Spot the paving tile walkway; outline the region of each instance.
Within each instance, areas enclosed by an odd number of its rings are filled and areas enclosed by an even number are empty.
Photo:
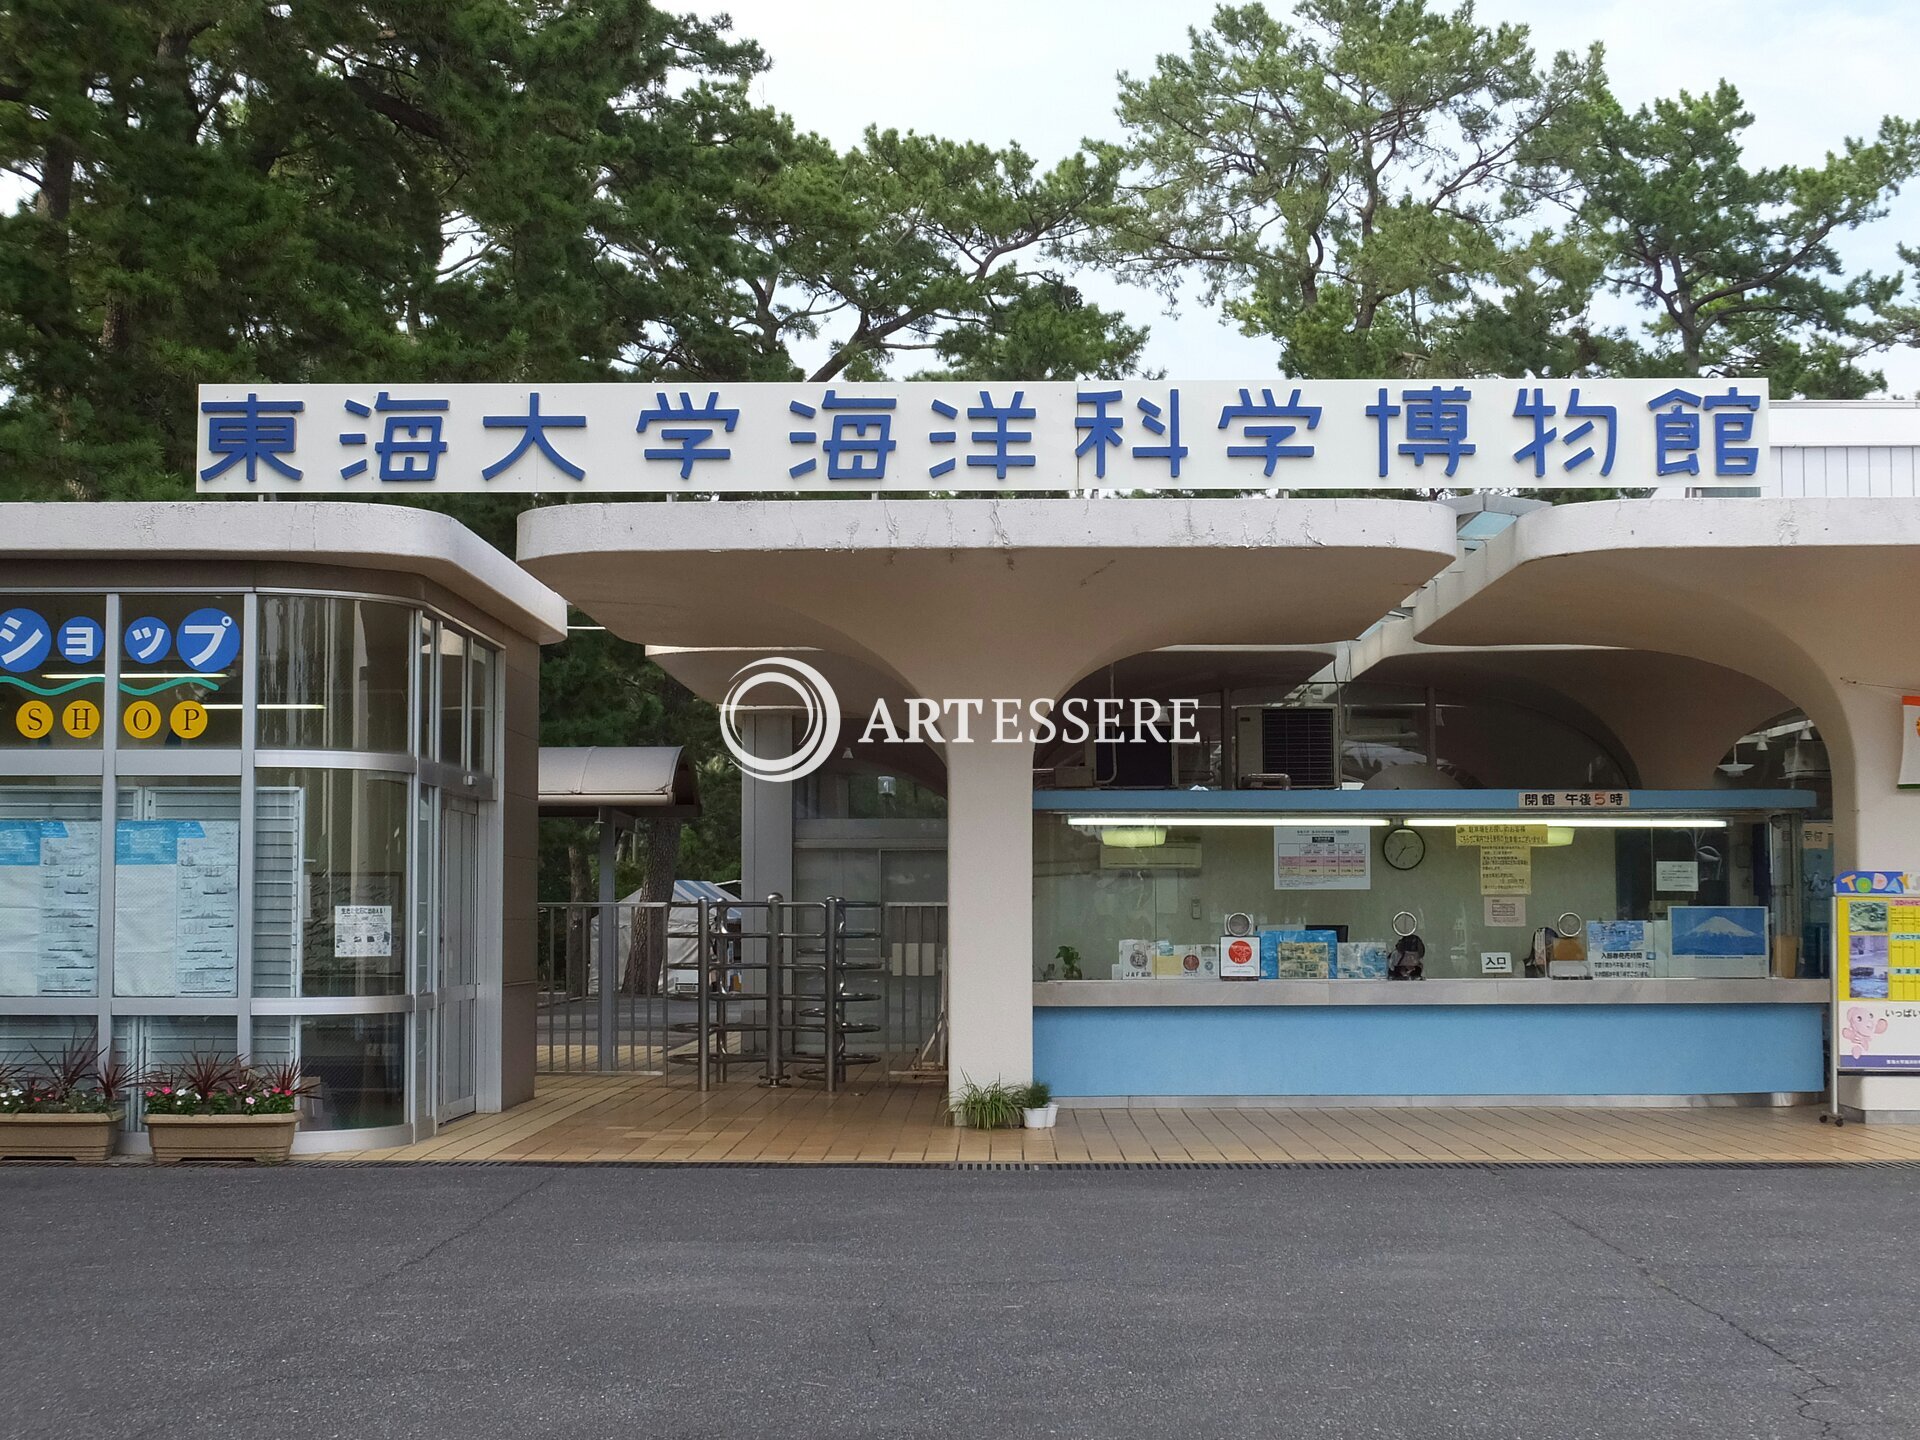
[[[1811,1108],[1384,1107],[1367,1109],[1291,1108],[1062,1108],[1055,1130],[981,1132],[947,1124],[941,1085],[867,1083],[829,1097],[812,1085],[773,1090],[742,1081],[721,1085],[703,1095],[691,1083],[638,1076],[541,1076],[536,1099],[503,1113],[462,1118],[427,1142],[352,1156],[372,1161],[644,1161],[729,1164],[966,1162],[1067,1163],[1401,1162],[1406,1163],[1564,1162],[1920,1162],[1920,1126],[1825,1125]]]

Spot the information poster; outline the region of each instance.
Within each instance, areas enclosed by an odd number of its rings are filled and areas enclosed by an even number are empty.
[[[1837,1064],[1842,1073],[1920,1071],[1920,894],[1910,893],[1902,876],[1868,896],[1849,892],[1850,875],[1836,877],[1834,908]]]
[[[99,932],[98,925],[100,826],[98,822],[38,820],[0,820],[0,996],[91,996],[97,993]]]
[[[1527,902],[1525,897],[1509,895],[1488,895],[1483,897],[1483,923],[1486,928],[1525,928],[1527,924]]]
[[[237,993],[238,869],[238,823],[230,821],[118,821],[115,834],[115,989],[126,996],[231,996]]]
[[[1369,890],[1371,849],[1368,828],[1355,826],[1305,827],[1277,826],[1274,830],[1274,885],[1277,890]]]
[[[1639,920],[1617,920],[1613,921],[1590,921],[1587,925],[1587,962],[1591,979],[1625,979],[1652,978],[1656,971],[1650,922]]]
[[[1668,894],[1696,894],[1699,889],[1699,862],[1692,860],[1660,860],[1655,862],[1655,891]]]
[[[1527,896],[1531,894],[1531,848],[1518,846],[1488,845],[1480,847],[1479,858],[1480,891],[1483,896]]]
[[[333,909],[335,934],[333,950],[336,958],[391,958],[393,949],[392,910],[390,906],[362,905],[335,905]]]

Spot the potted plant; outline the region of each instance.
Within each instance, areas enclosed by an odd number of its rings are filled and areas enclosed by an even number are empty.
[[[251,1159],[261,1163],[282,1163],[289,1157],[299,1119],[298,1104],[314,1087],[295,1064],[258,1068],[217,1056],[193,1056],[180,1068],[150,1074],[143,1086],[145,1118],[155,1164],[168,1164],[186,1160]]]
[[[1057,1119],[1058,1105],[1053,1101],[1050,1087],[1047,1083],[1035,1080],[1021,1091],[1022,1116],[1024,1127],[1029,1130],[1054,1128]]]
[[[964,1079],[961,1090],[953,1101],[952,1113],[956,1123],[966,1127],[988,1130],[1018,1128],[1021,1123],[1021,1102],[1025,1089],[996,1081],[983,1086]]]
[[[1080,968],[1080,954],[1074,946],[1062,945],[1056,949],[1056,959],[1060,963],[1063,980],[1079,980],[1083,978]]]
[[[129,1078],[127,1068],[88,1045],[74,1044],[53,1061],[41,1056],[41,1067],[0,1066],[0,1158],[47,1159],[104,1162],[111,1154],[115,1129],[124,1112],[119,1103]]]

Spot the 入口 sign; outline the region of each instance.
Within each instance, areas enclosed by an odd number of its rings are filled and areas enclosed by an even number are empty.
[[[1752,485],[1768,445],[1766,381],[1630,380],[1294,381],[701,384],[669,382],[515,385],[208,385],[199,390],[196,481],[203,494],[292,490],[313,494],[401,492],[944,492],[1452,487],[1456,489]]]

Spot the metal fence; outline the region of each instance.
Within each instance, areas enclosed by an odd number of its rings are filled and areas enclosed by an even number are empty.
[[[540,906],[538,1068],[545,1073],[634,1072],[707,1088],[717,1081],[750,1077],[772,1085],[810,1081],[835,1090],[853,1074],[940,1074],[945,1063],[946,906],[938,904],[787,900],[774,896],[762,901],[581,902]]]

